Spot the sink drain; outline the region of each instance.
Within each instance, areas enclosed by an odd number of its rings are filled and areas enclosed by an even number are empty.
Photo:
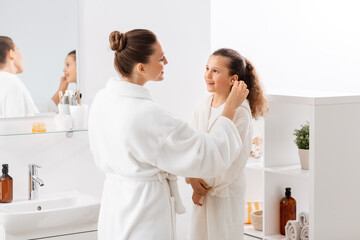
[[[37,206],[37,211],[41,211],[42,209],[42,207],[41,206]]]

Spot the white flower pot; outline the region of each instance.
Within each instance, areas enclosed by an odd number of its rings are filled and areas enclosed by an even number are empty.
[[[305,170],[309,170],[309,150],[307,149],[298,149],[299,159],[300,157],[301,168]]]

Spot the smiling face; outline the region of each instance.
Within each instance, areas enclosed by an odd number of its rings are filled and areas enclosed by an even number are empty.
[[[211,55],[208,60],[204,76],[205,81],[207,86],[207,90],[210,92],[219,94],[227,96],[230,93],[232,80],[237,80],[234,76],[230,76],[229,74],[228,63],[230,61],[227,57]]]
[[[63,70],[67,82],[70,83],[72,82],[75,83],[77,82],[76,67],[76,61],[74,56],[72,55],[68,55],[65,60],[65,66]]]
[[[151,55],[148,63],[144,64],[145,71],[144,75],[145,79],[155,81],[162,81],[164,78],[164,67],[168,62],[165,56],[162,48],[159,42],[156,42],[153,47],[154,47],[154,53]]]

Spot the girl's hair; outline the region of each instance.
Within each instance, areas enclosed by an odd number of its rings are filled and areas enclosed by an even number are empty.
[[[131,74],[134,66],[138,63],[148,63],[150,57],[154,51],[153,45],[156,43],[157,39],[156,35],[152,32],[148,30],[144,29],[135,29],[122,34],[118,31],[114,31],[109,35],[110,46],[113,51],[115,51],[114,64],[116,70],[123,76],[129,77]]]
[[[15,47],[15,45],[11,38],[10,38],[6,36],[0,36],[0,67],[6,63],[7,56],[8,52],[12,49],[13,51]]]
[[[74,51],[69,52],[67,56],[73,56],[76,62],[76,50],[72,50]]]
[[[249,60],[242,56],[236,51],[232,49],[222,48],[215,51],[212,55],[217,56],[221,56],[226,57],[230,60],[228,64],[229,74],[232,75],[238,75],[238,80],[243,80],[247,86],[249,93],[247,97],[251,110],[252,116],[255,120],[260,116],[264,116],[264,113],[268,111],[268,103],[264,95],[262,87],[257,74],[254,67]]]

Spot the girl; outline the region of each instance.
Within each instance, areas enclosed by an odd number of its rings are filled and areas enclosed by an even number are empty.
[[[65,75],[61,77],[59,88],[57,92],[55,92],[55,93],[51,99],[44,108],[43,111],[50,112],[58,112],[58,104],[60,103],[59,92],[60,90],[64,95],[66,90],[67,90],[70,83],[77,83],[76,62],[76,50],[72,50],[74,51],[69,52],[66,57],[65,60],[65,65],[63,70],[64,74]]]
[[[0,118],[13,117],[20,117],[33,116],[39,112],[29,92],[25,86],[20,79],[15,75],[23,72],[22,56],[18,47],[14,43],[10,37],[4,36],[0,36]]]
[[[214,125],[218,122],[221,113],[227,104],[226,100],[232,90],[232,84],[242,79],[247,85],[250,93],[245,101],[237,108],[235,116],[233,120],[241,138],[242,143],[240,153],[237,158],[227,170],[218,177],[201,179],[191,178],[186,180],[191,183],[193,190],[193,202],[195,203],[192,214],[190,232],[190,239],[196,240],[215,239],[213,240],[224,239],[228,240],[235,239],[243,239],[244,210],[245,178],[244,171],[251,148],[252,142],[252,129],[251,118],[256,118],[263,115],[267,108],[267,102],[263,94],[262,88],[254,68],[251,63],[237,52],[231,49],[227,49],[223,48],[216,51],[209,57],[204,76],[208,91],[213,93],[203,101],[195,110],[192,125],[196,129],[208,133],[212,133]]]
[[[234,83],[234,87],[227,98],[227,104],[222,114],[214,125],[212,133],[208,134],[193,131],[190,126],[161,109],[151,100],[150,92],[143,86],[149,81],[162,81],[164,77],[164,66],[168,63],[161,46],[154,33],[148,30],[137,29],[124,33],[115,31],[110,34],[110,46],[115,53],[114,64],[121,77],[110,78],[104,89],[98,92],[91,106],[89,117],[89,129],[90,146],[97,165],[106,175],[98,224],[98,234],[99,240],[117,239],[160,240],[169,240],[175,238],[175,212],[180,213],[184,212],[177,190],[176,175],[198,177],[208,177],[218,175],[230,166],[231,162],[237,157],[241,141],[235,126],[232,122],[236,110],[244,100],[248,93],[246,86],[243,82]]]

